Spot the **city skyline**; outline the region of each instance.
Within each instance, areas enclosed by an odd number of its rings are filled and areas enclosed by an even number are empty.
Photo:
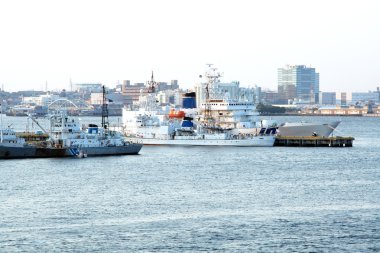
[[[70,89],[70,78],[73,83],[100,82],[109,85],[116,85],[117,81],[130,80],[134,83],[148,80],[153,69],[157,81],[179,80],[180,87],[192,88],[206,69],[206,63],[212,63],[224,74],[223,82],[238,80],[243,86],[256,85],[277,91],[277,69],[289,64],[312,66],[320,73],[320,91],[362,91],[375,90],[380,84],[379,62],[380,52],[380,34],[377,28],[380,18],[376,13],[380,6],[377,1],[265,1],[194,1],[187,3],[166,0],[162,1],[140,1],[136,2],[110,1],[105,4],[100,1],[75,1],[55,2],[38,0],[32,2],[24,1],[0,2],[0,17],[2,37],[0,41],[0,84],[9,91],[45,88],[47,81],[49,89]]]

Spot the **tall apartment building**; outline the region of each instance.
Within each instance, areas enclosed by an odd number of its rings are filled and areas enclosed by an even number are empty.
[[[318,98],[319,90],[319,73],[315,72],[315,68],[310,68],[303,65],[288,65],[284,68],[278,68],[278,93],[279,99],[282,103],[286,103],[290,100],[297,100],[301,102],[315,103]]]

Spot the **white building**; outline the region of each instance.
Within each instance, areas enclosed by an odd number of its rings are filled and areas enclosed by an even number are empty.
[[[337,98],[336,92],[320,92],[319,95],[319,104],[324,105],[336,105],[336,96]]]
[[[163,91],[159,91],[156,96],[157,103],[162,105],[173,104],[176,106],[180,106],[182,103],[181,95],[179,90],[165,90]]]
[[[34,97],[23,97],[22,103],[25,104],[30,104],[42,106],[46,106],[50,105],[54,101],[59,99],[59,97],[58,95],[50,94],[44,94],[46,95],[42,95]]]
[[[74,84],[74,90],[78,92],[89,92],[87,93],[96,92],[101,92],[102,90],[102,84],[98,83],[85,83],[83,84]]]

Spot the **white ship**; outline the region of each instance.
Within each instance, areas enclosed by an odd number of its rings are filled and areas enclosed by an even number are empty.
[[[104,155],[116,155],[137,154],[143,146],[140,144],[133,143],[125,138],[120,132],[108,129],[108,123],[104,123],[100,126],[94,124],[90,124],[86,127],[82,128],[79,121],[76,119],[68,116],[64,110],[54,115],[50,116],[50,129],[49,133],[51,146],[55,148],[65,148],[73,155],[95,156]]]
[[[136,140],[142,140],[143,145],[169,145],[192,146],[230,146],[253,147],[264,147],[273,146],[274,142],[274,137],[272,136],[247,137],[243,139],[235,139],[230,135],[226,133],[222,134],[197,134],[186,136],[175,136],[171,139],[145,138],[141,139],[136,137]]]
[[[23,158],[36,158],[59,157],[81,157],[94,156],[119,155],[138,154],[142,147],[142,143],[134,143],[124,137],[121,132],[111,131],[108,127],[108,114],[107,107],[105,103],[105,91],[103,86],[103,102],[102,127],[92,124],[85,128],[82,128],[78,119],[69,117],[65,110],[61,110],[50,116],[50,127],[49,131],[45,130],[33,117],[30,117],[41,129],[49,138],[45,141],[41,141],[33,143],[28,143],[22,138],[17,137],[13,130],[8,129],[0,131],[1,136],[0,147],[0,159]]]
[[[175,113],[179,116],[177,118],[173,117],[173,111],[167,115],[159,114],[155,114],[158,112],[134,111],[124,110],[123,115],[125,130],[128,137],[135,141],[141,142],[145,145],[171,145],[194,146],[273,146],[275,139],[275,129],[257,128],[255,133],[243,133],[237,129],[226,129],[209,127],[200,123],[195,125],[190,117],[179,118],[182,113]]]
[[[205,74],[208,80],[206,87],[206,97],[205,101],[198,109],[186,107],[181,110],[166,110],[152,107],[155,100],[154,94],[149,94],[142,99],[143,108],[137,111],[132,111],[127,109],[123,109],[123,126],[126,135],[146,145],[172,145],[195,146],[273,146],[275,139],[275,128],[267,129],[252,123],[251,117],[257,115],[254,110],[254,104],[247,102],[230,101],[223,99],[211,99],[208,93],[212,90],[220,75],[213,71]],[[154,90],[154,80],[150,82],[150,90]],[[195,99],[195,93],[193,97],[188,97],[184,99]]]
[[[3,137],[0,143],[0,159],[23,158],[38,158],[61,157],[81,157],[93,156],[116,155],[138,154],[143,145],[137,144],[126,140],[120,133],[108,130],[104,128],[94,125],[90,125],[86,130],[81,128],[79,122],[72,118],[68,117],[63,111],[50,117],[50,131],[48,133],[49,139],[32,143],[26,142],[24,138],[17,137],[13,130],[2,130]]]
[[[306,122],[294,123],[285,123],[281,124],[278,128],[278,135],[285,136],[316,136],[327,137],[331,135],[336,128],[340,123],[340,121],[332,121],[334,122],[320,124],[322,123],[310,123]]]

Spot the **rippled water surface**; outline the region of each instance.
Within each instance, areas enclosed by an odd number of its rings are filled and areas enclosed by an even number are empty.
[[[171,252],[187,251],[284,252],[379,252],[380,246],[380,118],[343,118],[336,134],[355,137],[354,148],[308,148],[286,147],[265,148],[203,147],[144,147],[139,155],[78,159],[44,159],[0,160],[0,252],[63,252],[67,251],[84,252],[103,252],[154,251]],[[336,118],[323,118],[277,117],[278,121],[330,121]],[[18,118],[7,118],[8,122],[20,123]]]

